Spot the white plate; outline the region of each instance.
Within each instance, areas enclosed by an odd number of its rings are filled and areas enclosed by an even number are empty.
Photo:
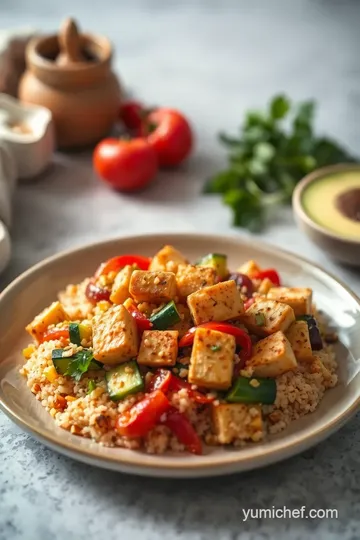
[[[192,477],[211,476],[253,469],[279,461],[309,448],[340,428],[356,411],[360,403],[360,303],[358,298],[342,284],[323,270],[300,258],[259,242],[246,242],[238,238],[209,235],[175,234],[164,234],[124,238],[57,255],[37,265],[15,280],[0,296],[0,405],[4,412],[23,429],[48,446],[66,455],[87,463],[115,470],[151,476],[176,477]],[[106,448],[83,438],[77,437],[57,427],[50,416],[33,397],[24,380],[17,372],[23,361],[21,350],[29,341],[23,328],[38,312],[55,298],[58,291],[69,283],[75,283],[92,274],[100,262],[112,256],[123,253],[154,254],[164,243],[171,243],[193,260],[208,252],[228,253],[230,268],[236,269],[246,259],[256,259],[262,267],[277,267],[284,282],[290,285],[312,287],[315,293],[315,301],[331,318],[337,326],[342,343],[337,346],[340,384],[327,392],[317,411],[295,422],[288,429],[262,443],[235,449],[207,447],[203,456],[184,454],[149,455],[139,452],[116,448]]]
[[[0,219],[0,274],[6,267],[9,262],[11,254],[11,243],[9,235],[7,229]]]

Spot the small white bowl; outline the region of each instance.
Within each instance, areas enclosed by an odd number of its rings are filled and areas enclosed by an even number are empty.
[[[23,179],[27,179],[32,178],[44,171],[51,161],[55,146],[54,131],[51,111],[45,108],[38,106],[23,104],[18,100],[6,94],[0,94],[0,141],[4,141],[12,154],[16,163],[17,168],[18,178]]]

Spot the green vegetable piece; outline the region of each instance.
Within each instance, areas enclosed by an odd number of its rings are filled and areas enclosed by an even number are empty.
[[[89,394],[96,388],[96,384],[95,380],[91,379],[90,379],[88,383],[88,389],[87,394]]]
[[[70,376],[77,381],[81,380],[82,375],[89,370],[97,370],[102,369],[102,364],[93,359],[93,355],[92,351],[85,349],[81,350],[71,357],[63,357],[64,349],[54,349],[52,352],[52,361],[58,373],[66,376]]]
[[[52,357],[53,364],[58,374],[65,375],[69,366],[70,362],[70,358],[66,358]]]
[[[211,349],[213,352],[217,352],[221,350],[221,346],[219,345],[213,345],[212,344]]]
[[[150,322],[153,324],[153,328],[159,330],[165,330],[181,321],[181,318],[179,313],[174,302],[175,301],[171,301],[158,312],[150,318]]]
[[[239,377],[235,382],[231,389],[225,397],[226,401],[233,403],[250,403],[273,404],[276,398],[276,383],[275,379],[254,377],[255,378]]]
[[[80,326],[78,323],[70,323],[69,326],[69,332],[70,342],[79,346],[81,345]]]
[[[256,313],[255,316],[255,321],[256,325],[260,327],[265,325],[265,317],[263,313]]]
[[[270,111],[271,117],[276,120],[277,120],[281,119],[285,117],[289,111],[291,105],[289,100],[286,96],[282,95],[278,95],[273,98],[270,104]]]
[[[212,253],[205,256],[199,260],[196,264],[198,266],[206,266],[214,268],[220,278],[225,278],[229,273],[227,266],[227,256],[223,254]]]
[[[105,376],[106,380],[108,393],[110,398],[115,401],[122,399],[131,394],[139,392],[144,389],[144,383],[135,360],[131,360],[116,367],[107,372]]]

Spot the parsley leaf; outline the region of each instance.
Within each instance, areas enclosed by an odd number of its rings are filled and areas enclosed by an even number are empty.
[[[255,322],[257,326],[264,326],[265,324],[265,318],[264,314],[259,312],[255,314]]]
[[[88,382],[88,389],[87,394],[90,394],[96,387],[96,382],[92,379],[91,378]]]
[[[71,357],[71,360],[65,373],[64,374],[72,377],[77,381],[81,380],[82,375],[88,371],[90,364],[93,359],[93,352],[86,349],[83,349]]]
[[[233,210],[233,224],[238,227],[244,227],[256,232],[264,227],[278,205],[290,203],[293,191],[297,183],[308,173],[319,167],[338,163],[356,161],[345,149],[329,138],[319,137],[314,133],[314,119],[316,108],[315,102],[310,100],[294,105],[285,95],[277,95],[270,101],[267,111],[247,111],[238,136],[230,136],[224,133],[219,134],[220,143],[224,145],[228,152],[228,164],[227,168],[213,175],[204,185],[204,193],[221,195],[224,203]]]
[[[217,352],[221,350],[221,346],[219,345],[213,345],[212,344],[211,349],[213,352]]]

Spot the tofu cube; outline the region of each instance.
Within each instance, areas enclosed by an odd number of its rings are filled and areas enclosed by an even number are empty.
[[[266,278],[262,280],[257,291],[258,293],[262,295],[266,295],[273,286],[273,284],[269,278]]]
[[[199,290],[188,296],[187,301],[191,314],[196,325],[210,321],[224,321],[238,318],[244,311],[243,302],[234,280],[229,280]]]
[[[312,362],[313,356],[310,339],[308,327],[307,323],[304,321],[294,321],[291,325],[285,334],[290,343],[296,358],[299,361],[303,361]]]
[[[122,304],[129,296],[129,289],[131,276],[134,270],[134,267],[130,265],[126,265],[116,276],[112,287],[112,291],[110,297],[111,302],[115,304]]]
[[[248,405],[247,404],[221,404],[212,406],[212,421],[214,431],[220,444],[229,444],[237,440],[251,440],[256,442],[262,439],[264,434],[264,430],[261,409],[259,405]]]
[[[209,286],[214,285],[217,277],[215,269],[208,267],[200,267],[188,265],[179,265],[176,277],[178,295],[183,299],[200,289]]]
[[[160,303],[167,302],[173,299],[177,294],[175,274],[171,272],[165,272],[159,271],[153,272],[147,271],[135,270],[131,275],[129,291],[132,297],[138,302]]]
[[[143,365],[151,367],[170,366],[175,365],[178,352],[178,332],[173,330],[169,331],[150,330],[143,333],[138,358],[137,360],[139,365]]]
[[[285,332],[295,320],[295,315],[293,310],[289,305],[271,300],[258,298],[254,304],[252,304],[242,316],[241,321],[248,329],[252,333],[259,336],[264,337],[279,331]]]
[[[297,366],[297,362],[294,353],[288,340],[284,334],[280,331],[258,342],[253,348],[253,353],[251,358],[246,363],[246,369],[251,369],[254,376],[275,378],[288,371],[295,369]]]
[[[261,269],[254,260],[250,260],[241,265],[237,270],[237,272],[248,275],[250,277],[251,277],[257,274],[261,271]]]
[[[207,388],[216,389],[226,389],[231,386],[234,364],[234,357],[236,344],[233,336],[217,331],[204,328],[198,328],[195,333],[194,343],[190,360],[190,365],[188,377],[188,381],[193,384]]]
[[[70,319],[69,315],[65,311],[62,305],[59,301],[54,301],[50,306],[46,308],[39,314],[35,317],[33,321],[26,326],[26,331],[38,342],[41,340],[42,336],[50,325],[55,325],[59,323]]]
[[[275,287],[270,289],[267,295],[268,298],[287,304],[292,307],[296,316],[304,315],[311,313],[312,303],[312,289],[308,288],[299,288]]]
[[[136,356],[138,351],[138,336],[137,327],[134,319],[123,305],[113,305],[106,311],[94,316],[93,321],[93,351],[95,359],[106,364],[116,364],[124,362]]]
[[[150,264],[149,269],[151,271],[155,271],[159,270],[164,271],[170,271],[176,273],[179,265],[186,265],[187,261],[185,257],[177,250],[173,246],[169,245],[165,245],[153,258]]]

